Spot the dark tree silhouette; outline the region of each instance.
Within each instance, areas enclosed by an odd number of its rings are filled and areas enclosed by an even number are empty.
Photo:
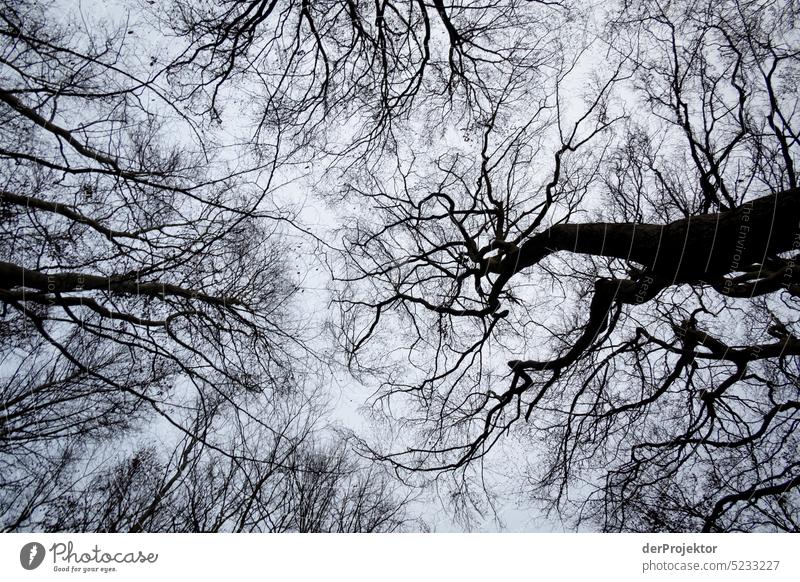
[[[458,478],[452,498],[471,503],[470,482],[483,487],[486,457],[504,435],[518,439],[532,451],[509,463],[522,468],[528,493],[574,523],[608,530],[661,531],[798,530],[799,328],[800,193],[795,170],[798,156],[796,4],[715,0],[704,2],[623,2],[584,52],[540,67],[537,85],[510,88],[477,125],[475,146],[436,143],[427,159],[413,143],[398,149],[387,173],[352,174],[345,194],[371,201],[370,215],[344,229],[340,299],[343,335],[355,372],[381,381],[374,407],[399,420],[405,430],[394,449],[370,448],[409,479],[428,474]]]
[[[364,483],[361,468],[341,445],[329,452],[319,451],[323,398],[294,298],[298,286],[289,274],[294,267],[285,225],[293,218],[272,203],[274,177],[283,159],[280,137],[251,156],[229,148],[206,122],[178,108],[158,71],[139,61],[139,44],[129,41],[131,30],[39,2],[4,2],[0,17],[0,275],[2,383],[0,389],[0,525],[5,530],[193,531],[198,530],[396,529],[404,523],[404,502],[378,479]],[[294,498],[294,483],[306,480],[308,471],[326,483],[319,495],[328,505],[308,509]],[[359,494],[369,506],[352,503],[340,488],[352,483],[360,485]]]
[[[209,451],[201,452],[197,441],[185,441],[168,460],[152,447],[139,449],[119,463],[92,477],[84,490],[74,492],[56,499],[43,529],[58,531],[138,532],[143,531],[218,532],[389,532],[402,530],[415,524],[406,516],[405,503],[408,499],[379,469],[355,462],[345,440],[324,449],[309,439],[283,457],[251,461]],[[249,442],[239,439],[233,445],[251,447],[254,453],[281,453],[285,449],[263,439]]]
[[[181,48],[165,60],[165,73],[181,91],[179,100],[195,111],[221,119],[227,107],[251,98],[254,141],[278,132],[315,155],[353,156],[356,161],[365,156],[375,164],[386,150],[391,151],[407,129],[405,122],[424,105],[428,126],[448,126],[454,118],[467,125],[473,122],[477,113],[490,111],[512,77],[514,84],[523,85],[556,48],[552,43],[543,44],[541,31],[558,27],[566,13],[565,3],[557,1],[491,0],[476,5],[472,2],[328,0],[316,3],[303,0],[212,0],[201,5],[183,0],[174,0],[165,7],[152,7],[155,17]]]
[[[603,5],[540,1],[293,1],[175,0],[143,5],[145,15],[127,28],[50,12],[38,2],[7,3],[0,17],[0,149],[3,405],[0,428],[3,525],[8,529],[367,531],[404,528],[406,500],[373,465],[353,460],[347,442],[320,434],[325,372],[305,340],[306,323],[297,304],[295,234],[333,268],[339,347],[357,378],[378,385],[372,408],[397,438],[393,445],[362,442],[363,450],[408,482],[450,482],[456,510],[479,505],[480,493],[501,469],[525,484],[523,492],[574,524],[614,531],[800,530],[798,438],[800,195],[798,188],[798,7],[788,0],[633,1]],[[330,238],[304,227],[274,193],[303,176],[342,227]],[[139,439],[156,433],[172,444],[163,450]]]

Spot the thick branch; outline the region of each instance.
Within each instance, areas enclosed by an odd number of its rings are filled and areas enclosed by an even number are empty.
[[[528,239],[516,250],[490,266],[494,272],[508,274],[519,272],[538,263],[552,253],[562,251],[617,258],[638,263],[659,278],[677,282],[691,282],[714,281],[726,274],[742,270],[754,263],[762,263],[768,256],[800,247],[800,188],[794,188],[748,202],[732,210],[686,218],[665,225],[625,223],[558,224]]]
[[[11,263],[0,261],[0,288],[10,290],[26,288],[48,293],[59,293],[79,291],[100,290],[125,294],[155,297],[175,296],[190,299],[196,299],[210,304],[226,306],[241,304],[237,299],[211,296],[175,285],[159,282],[141,282],[135,279],[135,275],[101,276],[73,272],[49,273],[27,269]]]

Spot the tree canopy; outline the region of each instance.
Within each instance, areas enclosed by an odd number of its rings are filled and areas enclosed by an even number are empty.
[[[798,432],[800,417],[800,189],[798,185],[800,44],[797,3],[782,0],[621,0],[611,3],[504,0],[409,1],[179,0],[160,3],[121,1],[106,13],[88,16],[77,6],[29,1],[5,4],[0,23],[0,119],[2,406],[0,421],[0,523],[8,529],[371,531],[415,527],[406,512],[414,488],[446,488],[449,508],[467,518],[490,507],[501,489],[514,501],[542,506],[569,527],[619,531],[795,531],[800,530]],[[330,426],[328,419],[340,367],[373,394],[366,403],[374,431]]]

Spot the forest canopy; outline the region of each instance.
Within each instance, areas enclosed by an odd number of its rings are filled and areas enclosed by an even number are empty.
[[[427,529],[424,507],[442,503],[460,527],[473,527],[509,503],[569,529],[612,531],[800,531],[800,189],[796,172],[800,150],[800,6],[788,0],[528,1],[186,0],[97,3],[5,1],[0,19],[0,392],[0,527],[9,531],[390,531]]]

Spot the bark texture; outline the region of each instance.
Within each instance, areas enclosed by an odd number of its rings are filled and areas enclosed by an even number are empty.
[[[510,274],[521,271],[536,264],[552,253],[561,251],[624,259],[640,264],[656,278],[677,283],[699,282],[716,279],[726,274],[743,270],[749,265],[763,262],[770,256],[800,247],[800,188],[793,188],[748,202],[732,210],[695,216],[663,225],[642,223],[597,223],[556,225],[526,241],[517,250],[506,255],[497,268],[498,272]]]

